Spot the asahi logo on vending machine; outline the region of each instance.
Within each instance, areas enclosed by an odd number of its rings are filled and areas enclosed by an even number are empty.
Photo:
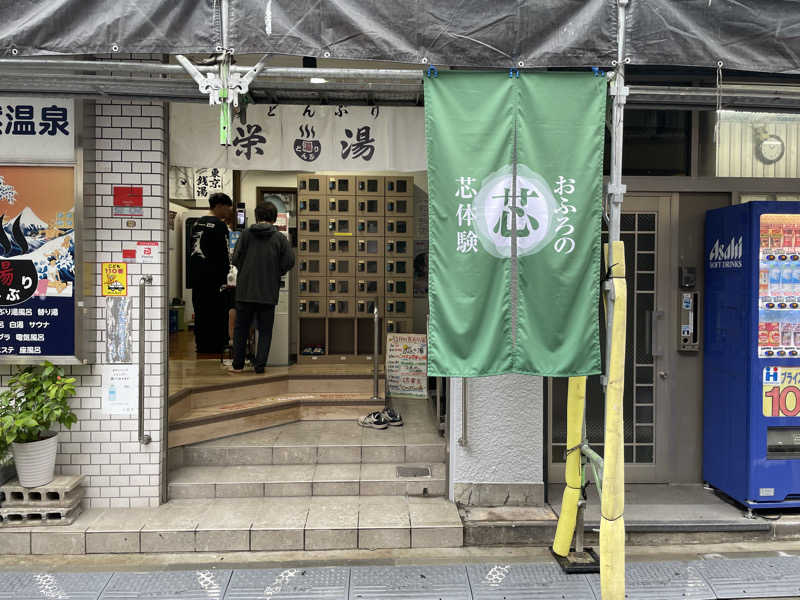
[[[743,237],[739,235],[738,240],[733,236],[728,243],[721,242],[718,238],[714,243],[708,257],[710,269],[742,268],[742,257]]]

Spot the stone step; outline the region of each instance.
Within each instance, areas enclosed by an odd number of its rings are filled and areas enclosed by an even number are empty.
[[[329,422],[307,422],[281,427],[271,428],[171,450],[171,453],[181,455],[173,462],[173,466],[221,466],[287,464],[309,465],[318,464],[331,464],[444,462],[446,451],[444,438],[437,433],[409,425],[381,430],[363,428],[353,421],[333,421]]]
[[[328,464],[306,465],[273,465],[181,467],[169,472],[169,499],[225,498],[348,496],[443,496],[446,492],[445,463],[390,464]],[[428,469],[431,475],[409,476],[398,472],[398,467]]]
[[[0,546],[5,554],[97,554],[120,553],[264,551],[460,547],[463,543],[463,529],[456,505],[442,498],[363,496],[301,497],[288,502],[280,498],[219,499],[213,500],[176,500],[155,508],[127,509],[92,509],[85,512],[73,524],[63,527],[9,528],[0,530]]]
[[[196,401],[193,394],[170,403],[169,415],[169,447],[174,448],[266,428],[305,421],[346,419],[353,421],[363,414],[384,408],[384,400],[373,400],[370,393],[285,393],[278,395],[262,395],[252,398],[237,398],[239,387],[229,391],[221,390],[215,393],[228,393],[227,402],[218,398],[213,402]]]

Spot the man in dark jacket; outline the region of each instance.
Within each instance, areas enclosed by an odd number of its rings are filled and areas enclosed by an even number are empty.
[[[209,198],[210,211],[208,215],[197,219],[192,226],[188,250],[189,256],[187,278],[187,287],[192,288],[192,300],[194,311],[194,329],[197,354],[220,355],[228,341],[227,324],[227,309],[224,305],[221,289],[225,284],[229,268],[228,229],[223,220],[232,215],[232,199],[223,193],[214,193]]]
[[[278,302],[281,277],[294,266],[294,256],[287,238],[273,226],[277,218],[277,209],[272,203],[266,203],[255,208],[256,223],[243,232],[237,243],[232,260],[238,271],[236,290],[236,321],[234,331],[233,360],[231,372],[243,372],[246,344],[253,318],[257,320],[258,341],[254,367],[256,373],[264,373],[270,349],[274,319],[275,306]]]

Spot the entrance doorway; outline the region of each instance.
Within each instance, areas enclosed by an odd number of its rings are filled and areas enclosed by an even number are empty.
[[[665,443],[670,429],[669,388],[669,354],[667,350],[667,309],[671,297],[669,284],[670,244],[670,206],[672,198],[668,195],[648,196],[626,196],[621,222],[621,239],[625,243],[626,277],[628,292],[624,402],[624,451],[626,466],[626,482],[665,482],[667,475],[664,466],[669,444]],[[550,414],[549,481],[556,483],[564,481],[566,441],[566,408],[568,379],[552,377],[549,381]],[[587,382],[586,415],[587,439],[596,451],[603,454],[604,421],[605,409],[600,376],[591,376]],[[601,345],[605,361],[605,328],[601,325]],[[603,241],[608,241],[604,226]],[[600,306],[601,323],[605,322]]]

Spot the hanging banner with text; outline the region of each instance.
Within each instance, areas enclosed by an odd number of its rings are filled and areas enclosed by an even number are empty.
[[[598,305],[599,297],[601,204],[606,82],[591,74],[525,73],[510,79],[507,73],[441,72],[438,78],[425,79],[426,121],[430,213],[429,336],[429,376],[474,377],[514,372],[550,376],[590,375],[600,372]]]
[[[238,118],[233,121],[232,146],[219,146],[219,108],[195,103],[174,104],[170,114],[170,164],[183,167],[205,168],[211,165],[241,170],[301,171],[421,171],[426,169],[424,121],[423,109],[418,107],[396,107],[325,105],[249,105],[245,124]]]

